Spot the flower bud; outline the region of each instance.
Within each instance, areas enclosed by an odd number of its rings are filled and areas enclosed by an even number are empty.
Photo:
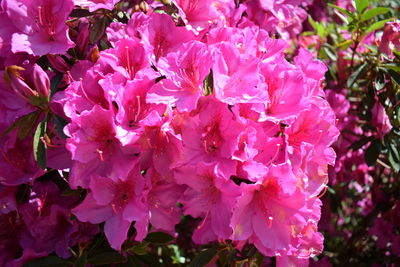
[[[60,72],[64,73],[70,70],[71,68],[64,60],[61,56],[56,55],[52,55],[50,54],[46,56],[48,57],[47,58],[51,64],[54,69]]]

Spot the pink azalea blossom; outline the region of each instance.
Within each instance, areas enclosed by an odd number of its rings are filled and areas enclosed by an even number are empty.
[[[119,1],[120,0],[73,0],[74,4],[81,7],[88,8],[90,12],[96,11],[98,9],[105,9],[112,10],[114,7]]]
[[[47,54],[63,54],[67,50],[74,45],[68,35],[68,28],[65,22],[73,8],[73,4],[72,0],[61,1],[53,0],[41,0],[37,1],[27,0],[19,0],[15,1],[5,0],[4,4],[6,8],[6,13],[17,30],[13,33],[11,42],[13,52],[26,52],[30,54],[41,56]]]
[[[197,107],[197,103],[200,96],[204,95],[203,81],[210,71],[211,67],[211,59],[210,54],[206,45],[197,41],[192,41],[182,45],[181,49],[176,52],[168,54],[168,56],[159,63],[158,67],[162,73],[166,76],[166,78],[157,83],[149,92],[147,100],[152,103],[162,103],[176,106],[179,111],[191,111]]]
[[[72,210],[79,220],[84,222],[99,223],[105,221],[104,232],[112,248],[120,251],[122,243],[126,240],[129,228],[132,222],[136,220],[135,227],[137,231],[136,240],[140,241],[147,235],[148,211],[145,200],[146,193],[145,188],[145,180],[136,166],[125,179],[108,177],[104,177],[96,175],[91,176],[89,187],[91,191],[82,203]]]
[[[227,239],[232,234],[232,230],[229,225],[232,214],[232,210],[235,203],[236,198],[240,193],[239,187],[220,173],[215,163],[208,164],[200,162],[195,165],[186,165],[181,167],[175,171],[175,178],[178,183],[187,185],[188,187],[178,202],[183,203],[184,213],[196,217],[201,217],[202,221],[193,235],[194,242],[202,244],[218,239]]]

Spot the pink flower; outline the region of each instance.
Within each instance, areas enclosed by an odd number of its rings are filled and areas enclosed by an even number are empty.
[[[232,214],[232,210],[237,197],[240,193],[239,187],[226,177],[219,173],[217,166],[214,162],[209,164],[202,162],[195,165],[187,165],[177,168],[175,172],[175,180],[180,184],[184,184],[188,186],[179,202],[183,204],[184,213],[196,217],[201,217],[202,221],[193,235],[194,242],[202,244],[219,239],[227,239],[232,234],[232,230],[229,225]]]
[[[381,51],[389,56],[389,58],[393,58],[393,49],[400,50],[400,22],[388,22],[385,26],[384,31],[379,49]]]
[[[214,59],[213,73],[214,83],[214,89],[216,98],[223,102],[232,105],[238,103],[266,103],[268,100],[268,93],[266,90],[266,85],[264,81],[264,77],[260,74],[260,66],[261,60],[255,56],[251,56],[252,52],[247,50],[247,54],[241,56],[239,49],[231,43],[224,42],[219,44],[214,45],[213,55]]]
[[[211,59],[210,54],[206,45],[197,41],[192,41],[182,45],[182,47],[176,52],[168,54],[162,62],[159,62],[158,69],[167,77],[155,85],[150,90],[147,99],[148,102],[155,103],[162,103],[176,106],[179,111],[191,111],[197,107],[197,103],[200,96],[204,95],[203,82],[210,71],[212,62]]]
[[[195,116],[191,117],[184,113],[181,119],[184,123],[180,129],[182,135],[183,151],[184,155],[182,161],[176,165],[189,163],[194,164],[200,161],[208,163],[217,162],[223,173],[228,176],[234,173],[236,165],[236,161],[231,158],[236,147],[240,133],[243,129],[243,125],[236,119],[234,114],[229,110],[227,105],[217,101],[211,97],[203,97],[198,112]]]
[[[146,173],[146,178],[151,178],[152,185],[147,197],[147,202],[150,214],[150,222],[153,228],[160,230],[167,231],[174,235],[175,232],[175,225],[179,223],[181,214],[181,208],[177,204],[179,199],[182,195],[186,187],[178,184],[164,176],[156,172],[154,168],[149,168]]]
[[[377,99],[371,111],[372,115],[371,119],[371,123],[377,130],[379,138],[383,139],[383,138],[392,128],[390,121],[385,109],[382,105],[378,99]]]
[[[171,17],[165,14],[152,13],[148,20],[146,26],[141,31],[142,37],[142,41],[146,47],[147,45],[152,53],[151,58],[154,58],[156,62],[162,57],[166,57],[168,53],[177,51],[183,43],[196,39],[194,33],[188,30],[184,27],[177,27],[171,18]]]
[[[146,195],[145,186],[146,182],[145,178],[141,175],[137,164],[125,179],[92,175],[90,181],[89,187],[91,191],[80,205],[73,209],[72,211],[80,221],[97,224],[105,221],[104,232],[112,248],[120,251],[122,243],[125,241],[130,226],[133,221],[136,221],[135,226],[137,231],[136,240],[140,241],[147,235],[148,215],[148,209],[145,200]]]
[[[112,111],[105,110],[96,104],[93,109],[89,111],[85,111],[70,124],[66,126],[65,130],[66,134],[71,137],[67,141],[66,147],[71,152],[74,162],[71,171],[70,182],[73,187],[80,185],[84,187],[88,187],[90,174],[110,175],[120,177],[126,177],[133,166],[132,164],[137,160],[135,156],[138,150],[130,146],[123,146],[117,136],[118,129],[114,123],[113,115]]]
[[[172,1],[179,10],[179,14],[182,18],[185,23],[190,25],[194,30],[199,31],[206,29],[210,26],[217,24],[222,25],[227,21],[231,11],[235,6],[233,1],[225,0],[174,0]]]
[[[292,172],[290,164],[286,163],[281,165],[271,165],[268,173],[261,182],[254,184],[241,184],[242,194],[238,199],[232,215],[231,225],[234,231],[232,236],[234,240],[248,240],[258,248],[262,254],[272,256],[279,252],[286,253],[289,249],[293,239],[292,225],[297,224],[299,219],[303,217],[300,210],[304,207],[306,198],[302,190],[298,185],[298,180]]]
[[[47,54],[64,54],[70,47],[74,46],[73,42],[69,39],[68,32],[68,28],[65,23],[69,14],[73,8],[73,4],[72,0],[61,1],[55,0],[40,0],[36,1],[30,0],[5,0],[6,13],[17,30],[12,34],[12,50],[14,53],[19,52],[25,52],[39,56]]]
[[[309,99],[307,98],[308,92],[308,88],[305,82],[305,78],[301,72],[283,59],[281,59],[276,61],[267,63],[261,68],[261,72],[264,76],[268,86],[269,99],[263,120],[268,120],[278,122],[282,120],[292,119],[298,116],[299,113],[309,107]]]
[[[119,0],[73,0],[74,4],[81,7],[88,8],[90,12],[96,11],[98,9],[106,9],[111,10],[114,8],[115,4],[119,2]]]

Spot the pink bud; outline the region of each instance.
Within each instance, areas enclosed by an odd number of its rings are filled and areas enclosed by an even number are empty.
[[[50,82],[48,76],[41,67],[35,64],[32,69],[34,71],[32,72],[33,82],[36,90],[39,94],[39,96],[48,98],[47,97],[49,96],[50,86]]]
[[[60,72],[64,73],[70,70],[71,68],[64,60],[61,56],[55,55],[49,55],[51,54],[47,55],[47,58],[51,64],[53,68]]]

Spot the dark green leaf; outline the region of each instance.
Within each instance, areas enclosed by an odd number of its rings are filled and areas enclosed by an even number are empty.
[[[347,40],[343,42],[338,44],[337,47],[339,47],[343,49],[344,50],[346,50],[349,46],[353,44],[353,40]]]
[[[125,261],[125,258],[117,252],[115,251],[107,251],[105,252],[97,253],[90,257],[87,261],[88,264],[100,265],[105,264],[120,263]]]
[[[58,88],[63,78],[63,74],[61,73],[57,73],[50,81],[50,94],[51,96],[58,91]]]
[[[17,119],[11,126],[2,133],[1,133],[0,137],[2,137],[8,134],[12,131],[17,128],[18,130],[18,138],[22,140],[23,139],[24,139],[30,134],[40,115],[40,111],[34,111]]]
[[[347,87],[350,88],[352,87],[355,82],[364,71],[368,65],[367,63],[364,63],[358,67],[350,76],[347,81]]]
[[[369,33],[379,29],[383,27],[387,21],[388,22],[393,21],[393,19],[384,19],[386,20],[379,21],[373,24],[367,28],[363,34],[363,36],[367,35]]]
[[[36,161],[41,169],[46,169],[46,146],[42,139],[45,136],[47,124],[47,118],[44,118],[38,125],[35,132],[34,137],[33,143],[34,157]]]
[[[356,16],[350,12],[338,6],[328,3],[329,6],[335,9],[340,12],[336,12],[337,15],[348,24],[350,22],[353,20],[355,20]],[[343,16],[343,14],[345,15],[347,16]]]
[[[208,75],[206,77],[203,82],[204,91],[204,95],[208,96],[209,95],[213,94],[214,85],[213,76],[213,72],[211,68],[210,71]]]
[[[81,195],[81,194],[84,190],[85,189],[79,188],[75,190],[72,189],[68,187],[68,188],[63,191],[61,195],[62,196],[77,196]]]
[[[399,147],[396,141],[392,139],[393,140],[389,140],[389,144],[385,144],[388,146],[388,159],[391,165],[396,172],[399,172],[400,168],[400,160]]]
[[[87,251],[84,251],[81,256],[77,259],[74,265],[74,267],[85,267],[87,264]]]
[[[334,49],[329,46],[325,44],[322,47],[322,48],[330,60],[331,59],[332,61],[336,61],[337,60],[337,56],[335,51],[334,50]]]
[[[166,233],[162,232],[151,232],[153,233],[149,233],[144,240],[151,243],[160,244],[165,244],[171,242],[175,238],[170,235]]]
[[[65,260],[55,256],[48,256],[46,257],[38,258],[31,261],[23,265],[23,267],[44,267],[48,266],[51,267],[55,266],[59,267],[66,266],[71,266],[71,263]]]
[[[215,248],[210,248],[200,252],[191,262],[189,266],[192,267],[202,267],[209,263],[214,257],[217,253],[217,249]]]
[[[385,80],[384,73],[382,71],[378,71],[376,75],[375,82],[375,87],[377,91],[378,91],[384,88],[385,86]]]
[[[370,137],[365,137],[353,143],[352,144],[349,148],[353,150],[357,150],[359,149],[368,143],[375,139],[375,137],[373,136],[368,136]]]
[[[390,11],[390,10],[391,9],[382,7],[379,7],[375,8],[365,11],[361,18],[361,21],[365,21],[370,19],[376,16],[378,16],[386,13]]]
[[[392,79],[399,85],[400,85],[400,73],[397,72],[391,69],[389,69],[388,72]]]
[[[355,0],[356,7],[357,11],[359,14],[363,13],[363,12],[369,5],[369,0]]]
[[[99,41],[102,37],[104,34],[106,26],[106,18],[104,17],[96,20],[91,29],[89,38],[91,43],[95,43]]]
[[[146,242],[142,243],[141,243],[137,245],[130,247],[128,250],[138,255],[144,255],[148,254],[148,245],[147,247],[148,243]]]
[[[374,165],[379,156],[381,148],[380,140],[378,139],[373,140],[370,145],[367,149],[365,153],[365,160],[368,166],[370,166]]]
[[[60,137],[64,139],[68,138],[68,136],[66,136],[63,130],[64,128],[68,123],[65,119],[55,114],[53,114],[52,118],[54,125],[54,127],[57,133]]]
[[[86,17],[91,16],[92,14],[89,10],[85,9],[75,9],[70,13],[69,17],[77,17],[75,18]]]
[[[383,67],[384,70],[389,69],[391,69],[392,70],[400,73],[400,65],[397,63],[387,63],[383,64],[380,64],[381,69]]]

